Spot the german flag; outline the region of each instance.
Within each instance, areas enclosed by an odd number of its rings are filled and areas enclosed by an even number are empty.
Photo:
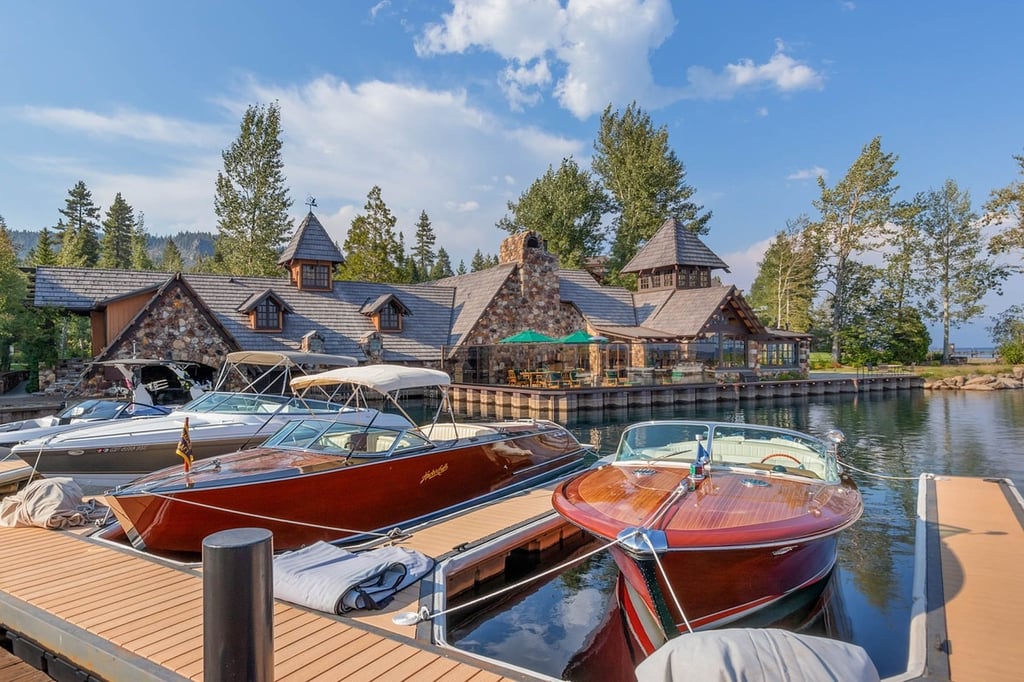
[[[178,444],[175,453],[184,460],[184,467],[186,472],[190,471],[191,465],[193,461],[193,457],[191,441],[189,433],[189,418],[185,417],[182,433]]]

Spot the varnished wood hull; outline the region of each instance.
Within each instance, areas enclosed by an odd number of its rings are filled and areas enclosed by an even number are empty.
[[[557,511],[577,525],[606,540],[625,539],[609,547],[629,588],[622,593],[633,605],[631,626],[647,633],[644,649],[686,630],[719,626],[750,615],[827,577],[836,563],[838,533],[854,523],[864,508],[859,494],[849,480],[838,486],[816,479],[765,472],[718,470],[692,492],[680,494],[687,486],[686,467],[634,466],[607,466],[578,475],[558,486],[552,500]]]
[[[206,535],[235,527],[260,527],[272,530],[274,550],[294,549],[318,541],[352,540],[413,523],[547,481],[581,466],[586,452],[567,431],[556,427],[515,434],[503,439],[484,442],[457,441],[457,445],[370,462],[302,450],[257,448],[202,462],[187,477],[180,468],[163,471],[137,480],[131,489],[105,498],[134,545],[151,550],[173,552],[200,552]]]

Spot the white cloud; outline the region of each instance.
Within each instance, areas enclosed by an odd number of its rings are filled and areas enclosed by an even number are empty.
[[[560,104],[580,119],[601,111],[608,103],[637,99],[642,101],[663,96],[654,85],[647,55],[670,35],[675,23],[668,0],[569,0],[564,8],[555,0],[485,0],[481,2],[455,0],[452,12],[443,16],[443,23],[428,25],[416,43],[417,53],[423,56],[450,53],[463,53],[475,47],[495,52],[508,62],[500,81],[513,109],[540,102],[542,91],[554,81],[553,92]],[[556,59],[562,75],[555,83],[549,62]]]
[[[16,116],[27,122],[62,132],[71,132],[110,138],[125,138],[140,141],[174,145],[200,147],[207,146],[223,139],[225,128],[216,125],[202,124],[124,109],[115,110],[111,115],[75,108],[42,107],[26,106],[14,112]]]
[[[730,273],[721,272],[717,273],[725,284],[734,284],[743,290],[744,294],[749,294],[751,286],[759,271],[759,263],[764,259],[764,254],[774,237],[754,243],[741,251],[726,252],[723,248],[719,253],[711,243],[712,239],[708,238],[708,247],[719,254],[721,259],[729,266]]]
[[[776,51],[766,63],[758,64],[749,59],[742,59],[736,63],[727,65],[721,73],[715,73],[705,67],[694,66],[688,69],[689,85],[684,96],[695,99],[730,99],[742,90],[767,88],[783,92],[811,89],[821,90],[824,86],[824,74],[786,54],[786,45],[780,40],[776,40]]]
[[[786,176],[786,180],[801,181],[813,180],[816,181],[818,177],[821,177],[827,179],[828,175],[828,171],[820,166],[812,166],[814,167],[798,170]]]
[[[370,10],[370,15],[373,20],[377,17],[378,13],[391,6],[390,0],[382,0],[375,4]]]

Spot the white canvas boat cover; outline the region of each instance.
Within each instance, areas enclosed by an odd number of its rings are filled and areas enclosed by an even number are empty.
[[[358,364],[357,359],[350,356],[335,355],[294,351],[238,351],[227,354],[225,358],[226,363],[240,365],[244,364],[266,366],[272,366],[279,365],[289,367],[304,365],[342,367],[350,367]]]
[[[273,558],[274,597],[327,613],[341,614],[356,609],[379,609],[385,607],[397,592],[414,583],[433,568],[433,559],[417,551],[394,546],[390,546],[365,552],[355,553],[321,541],[298,550],[281,554]]]
[[[695,680],[716,680],[727,682],[771,680],[781,682],[878,682],[880,678],[876,668],[862,647],[841,641],[770,628],[733,628],[684,634],[669,641],[636,667],[638,682],[679,682]]]
[[[106,515],[108,509],[94,500],[84,502],[81,487],[73,479],[65,477],[39,479],[28,484],[24,489],[0,500],[0,527],[38,527],[56,529],[88,524]]]
[[[451,379],[445,371],[424,368],[382,364],[342,368],[294,378],[290,382],[293,390],[298,391],[314,386],[329,386],[348,384],[370,388],[382,394],[386,394],[398,390],[450,385]]]

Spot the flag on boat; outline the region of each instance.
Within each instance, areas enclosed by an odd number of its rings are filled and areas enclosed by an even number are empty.
[[[709,463],[711,459],[710,454],[704,447],[702,443],[698,441],[697,446],[697,455],[696,459],[699,464],[704,465]]]
[[[192,446],[189,431],[189,418],[185,416],[182,433],[178,444],[175,453],[184,460],[184,467],[186,472],[190,470],[191,464],[193,460]]]

